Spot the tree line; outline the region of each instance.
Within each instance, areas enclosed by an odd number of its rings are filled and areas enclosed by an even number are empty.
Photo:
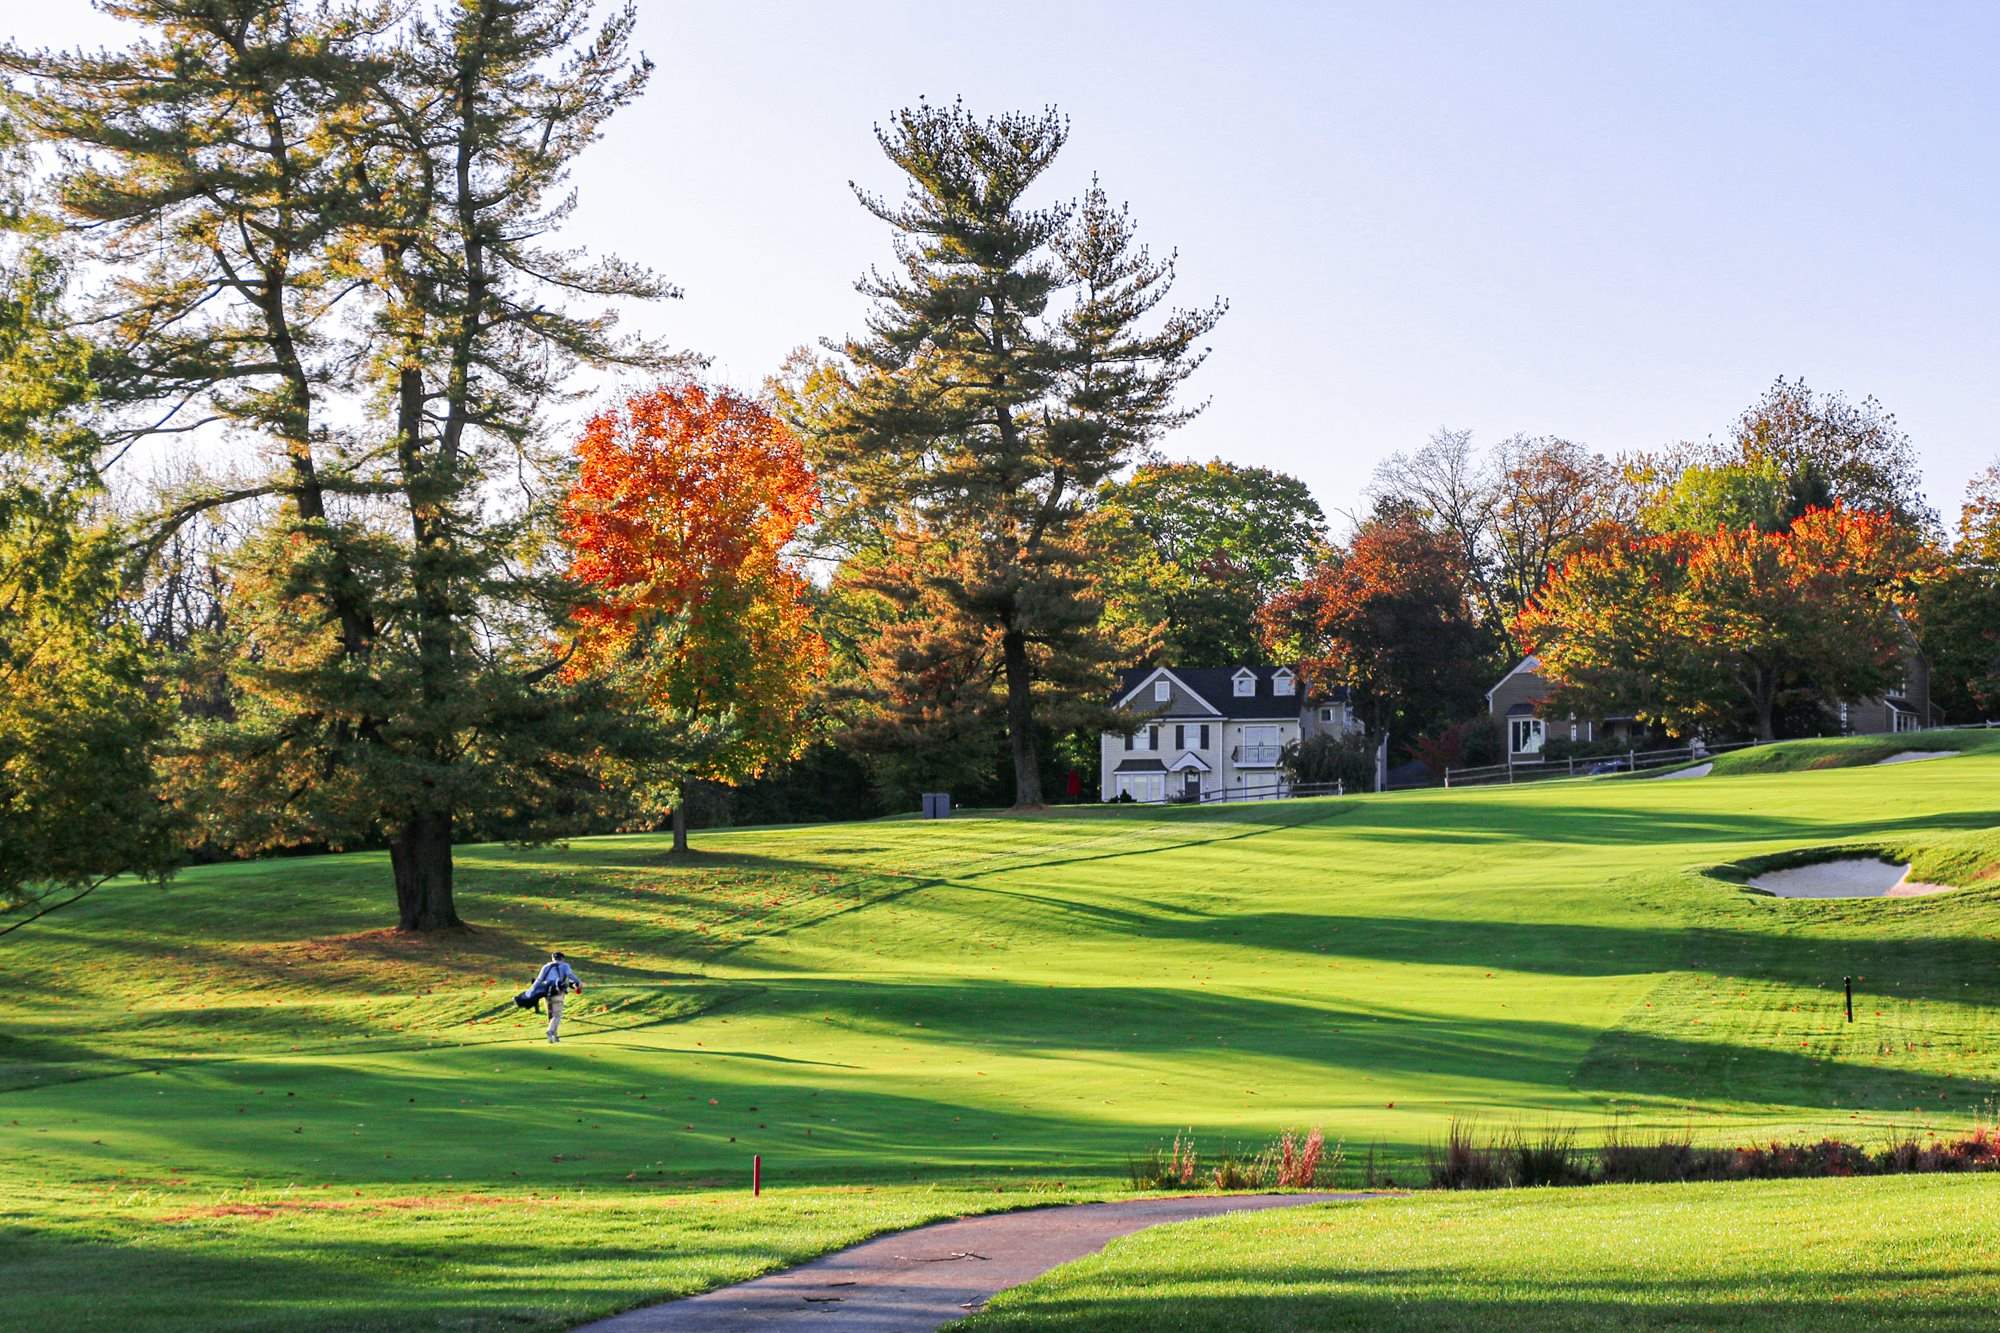
[[[678,295],[649,268],[566,245],[572,165],[650,77],[629,6],[595,20],[585,0],[472,0],[429,8],[349,0],[115,0],[142,36],[115,52],[4,51],[0,283],[0,897],[46,911],[120,872],[164,876],[189,856],[385,847],[401,928],[459,926],[452,844],[669,823],[682,850],[690,818],[722,799],[771,817],[864,812],[934,786],[1033,808],[1092,774],[1120,666],[1296,661],[1407,752],[1446,744],[1512,656],[1538,649],[1579,707],[1632,693],[1665,726],[1781,725],[1811,702],[1887,679],[1890,634],[1923,634],[1953,707],[1973,711],[1994,695],[1995,479],[1975,496],[1955,544],[1923,506],[1910,443],[1884,411],[1781,381],[1723,441],[1610,460],[1568,440],[1515,438],[1484,450],[1451,431],[1379,469],[1366,512],[1340,541],[1300,480],[1271,470],[1166,459],[1161,443],[1203,407],[1184,396],[1227,305],[1174,303],[1175,268],[1096,179],[1076,200],[1050,199],[1044,179],[1070,134],[1057,110],[980,116],[958,104],[905,107],[875,131],[901,192],[854,191],[889,243],[857,285],[868,309],[859,331],[800,350],[758,387],[707,383],[702,357],[620,331],[616,308]],[[1736,657],[1706,617],[1730,597]],[[144,479],[129,461],[146,452],[175,460]]]

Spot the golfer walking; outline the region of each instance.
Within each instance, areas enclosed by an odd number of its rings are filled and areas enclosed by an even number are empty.
[[[559,1031],[566,996],[569,992],[582,993],[583,987],[561,951],[556,951],[538,974],[533,990],[545,993],[548,1010],[547,1040],[551,1045],[560,1043]]]

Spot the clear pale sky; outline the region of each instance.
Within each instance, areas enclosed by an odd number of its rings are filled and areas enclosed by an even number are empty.
[[[714,358],[714,376],[752,387],[795,345],[858,327],[864,308],[852,280],[888,254],[887,234],[852,201],[847,182],[897,189],[870,124],[920,95],[988,111],[1056,104],[1073,118],[1073,137],[1048,186],[1051,198],[1075,193],[1093,170],[1132,207],[1155,247],[1180,250],[1184,296],[1231,300],[1196,390],[1213,404],[1166,452],[1275,466],[1305,477],[1330,512],[1354,508],[1375,461],[1448,425],[1490,440],[1515,432],[1562,434],[1608,452],[1719,433],[1778,374],[1882,400],[1918,442],[1936,505],[1952,518],[1968,476],[1999,457],[2000,159],[2000,4],[1523,4],[844,3],[640,0],[640,43],[660,66],[651,89],[583,164],[577,239],[653,266],[686,289],[685,300],[646,316],[650,329]],[[116,28],[77,0],[13,5],[0,27],[31,44],[115,41]]]

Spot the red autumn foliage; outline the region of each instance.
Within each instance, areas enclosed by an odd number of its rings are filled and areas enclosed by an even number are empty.
[[[641,393],[590,420],[577,447],[580,468],[563,508],[564,534],[573,552],[570,575],[593,594],[574,614],[578,642],[569,673],[620,675],[657,711],[706,739],[684,753],[674,776],[740,782],[802,747],[796,722],[814,683],[824,672],[827,648],[809,624],[808,582],[785,552],[818,503],[816,482],[794,435],[758,402],[732,391],[681,383]]]

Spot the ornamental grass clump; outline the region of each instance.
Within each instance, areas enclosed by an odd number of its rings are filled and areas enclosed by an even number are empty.
[[[1533,1136],[1517,1128],[1509,1137],[1503,1150],[1511,1159],[1512,1183],[1518,1186],[1568,1186],[1592,1183],[1589,1166],[1576,1149],[1576,1132],[1573,1128],[1559,1125],[1546,1125]]]
[[[1445,1189],[1489,1189],[1506,1187],[1514,1183],[1512,1164],[1506,1151],[1500,1145],[1479,1143],[1476,1123],[1455,1118],[1449,1124],[1445,1142],[1441,1145],[1434,1143],[1425,1147],[1430,1187]]]
[[[1315,1127],[1300,1136],[1291,1130],[1284,1131],[1267,1154],[1275,1159],[1276,1167],[1276,1185],[1281,1188],[1311,1188],[1317,1183],[1325,1150],[1325,1141],[1322,1129]],[[1339,1149],[1336,1145],[1335,1160],[1330,1175],[1337,1176]]]
[[[1183,1189],[1195,1187],[1199,1172],[1199,1159],[1192,1134],[1177,1134],[1168,1148],[1157,1144],[1141,1156],[1128,1159],[1128,1182],[1133,1190]]]

